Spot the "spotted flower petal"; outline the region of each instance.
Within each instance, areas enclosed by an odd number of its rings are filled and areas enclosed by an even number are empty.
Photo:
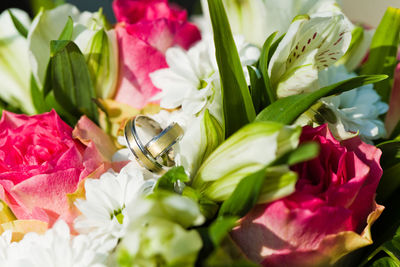
[[[273,56],[272,56],[268,71],[271,78],[272,86],[276,88],[278,97],[283,97],[316,90],[318,87],[318,71],[325,69],[337,61],[347,50],[351,40],[350,24],[344,15],[335,11],[335,13],[329,12],[317,13],[311,16],[301,16],[294,20],[285,36],[282,40]]]

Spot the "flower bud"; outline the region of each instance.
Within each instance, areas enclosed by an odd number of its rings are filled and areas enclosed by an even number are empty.
[[[244,127],[229,138],[212,153],[202,165],[193,181],[192,186],[211,200],[216,201],[222,201],[227,199],[232,193],[240,181],[247,176],[265,167],[281,156],[297,147],[301,129],[290,127],[274,122],[255,122]],[[287,176],[288,168],[286,171],[269,169],[265,172],[267,176],[269,172],[276,177],[284,177],[291,181],[289,184],[294,183],[296,179],[292,179],[291,175]],[[282,187],[289,186],[286,182]]]
[[[201,214],[196,204],[188,198],[173,194],[164,192],[160,192],[150,196],[146,199],[139,200],[138,204],[134,205],[134,209],[127,210],[128,217],[130,221],[127,233],[117,249],[118,259],[120,266],[193,266],[198,253],[202,246],[202,242],[199,234],[194,230],[186,230],[189,226],[199,225],[204,222],[204,218]]]

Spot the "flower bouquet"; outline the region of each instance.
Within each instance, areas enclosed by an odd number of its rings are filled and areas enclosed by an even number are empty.
[[[82,12],[72,5],[59,2],[42,7],[32,19],[20,9],[8,9],[0,15],[0,211],[0,266],[80,266],[400,266],[400,68],[398,57],[400,9],[388,8],[378,27],[373,29],[349,20],[334,0],[242,0],[201,0],[203,13],[189,19],[186,11],[166,0],[114,0],[113,9],[118,22],[113,26],[101,12]]]

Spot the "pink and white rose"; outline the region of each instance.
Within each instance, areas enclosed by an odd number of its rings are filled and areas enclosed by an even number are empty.
[[[32,116],[14,114],[10,112],[4,111],[0,122],[0,197],[10,208],[18,220],[37,220],[45,222],[51,226],[57,219],[61,218],[70,223],[79,213],[75,207],[70,202],[67,194],[73,194],[78,188],[78,184],[88,176],[97,177],[111,167],[111,156],[116,150],[111,140],[92,122],[85,116],[78,122],[75,130],[61,120],[54,110],[48,113]]]
[[[117,0],[113,2],[113,7],[118,23],[116,29],[119,47],[120,67],[119,83],[115,99],[118,101],[139,109],[143,108],[160,90],[154,86],[150,79],[149,74],[159,69],[168,67],[165,58],[165,53],[167,49],[173,46],[179,46],[187,50],[193,44],[201,39],[200,32],[195,25],[187,22],[187,13],[179,8],[169,4],[167,0]]]
[[[300,142],[314,141],[320,145],[320,155],[315,159],[298,165],[293,168],[299,176],[295,192],[289,196],[267,204],[257,206],[241,220],[240,225],[232,233],[232,237],[249,258],[265,266],[328,266],[333,264],[344,255],[354,250],[372,243],[370,228],[372,224],[379,216],[383,210],[383,206],[377,205],[375,201],[375,193],[382,174],[382,170],[379,163],[381,151],[374,146],[364,143],[357,137],[341,142],[334,139],[326,125],[317,128],[305,127],[300,138]]]

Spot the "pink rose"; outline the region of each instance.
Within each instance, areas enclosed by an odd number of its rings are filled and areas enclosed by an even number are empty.
[[[321,152],[318,158],[298,165],[293,168],[299,175],[295,192],[289,196],[265,205],[258,205],[241,220],[240,226],[232,231],[232,237],[249,258],[266,266],[329,266],[349,252],[372,243],[370,232],[370,227],[383,211],[383,207],[376,204],[375,199],[375,192],[382,174],[382,170],[379,164],[381,151],[375,147],[364,143],[357,137],[341,143],[334,139],[326,125],[316,128],[304,127],[300,142],[314,141],[320,144]]]
[[[76,191],[79,183],[89,175],[96,177],[111,167],[110,159],[115,150],[113,143],[97,126],[86,117],[82,117],[75,130],[62,121],[53,109],[51,112],[35,116],[19,115],[4,111],[0,123],[0,199],[7,203],[18,220],[38,220],[52,224],[60,217],[70,223],[79,213],[70,202],[67,195]],[[87,139],[96,134],[97,139],[91,141]],[[74,135],[81,140],[74,139]]]
[[[200,33],[196,26],[187,22],[187,15],[186,11],[180,9],[169,5],[167,0],[116,0],[113,4],[113,8],[117,19],[120,23],[116,27],[117,36],[119,45],[120,73],[118,89],[115,98],[118,101],[139,109],[143,108],[160,90],[152,84],[149,74],[159,69],[168,67],[165,58],[165,53],[168,48],[177,45],[187,50],[193,44],[201,39]]]

